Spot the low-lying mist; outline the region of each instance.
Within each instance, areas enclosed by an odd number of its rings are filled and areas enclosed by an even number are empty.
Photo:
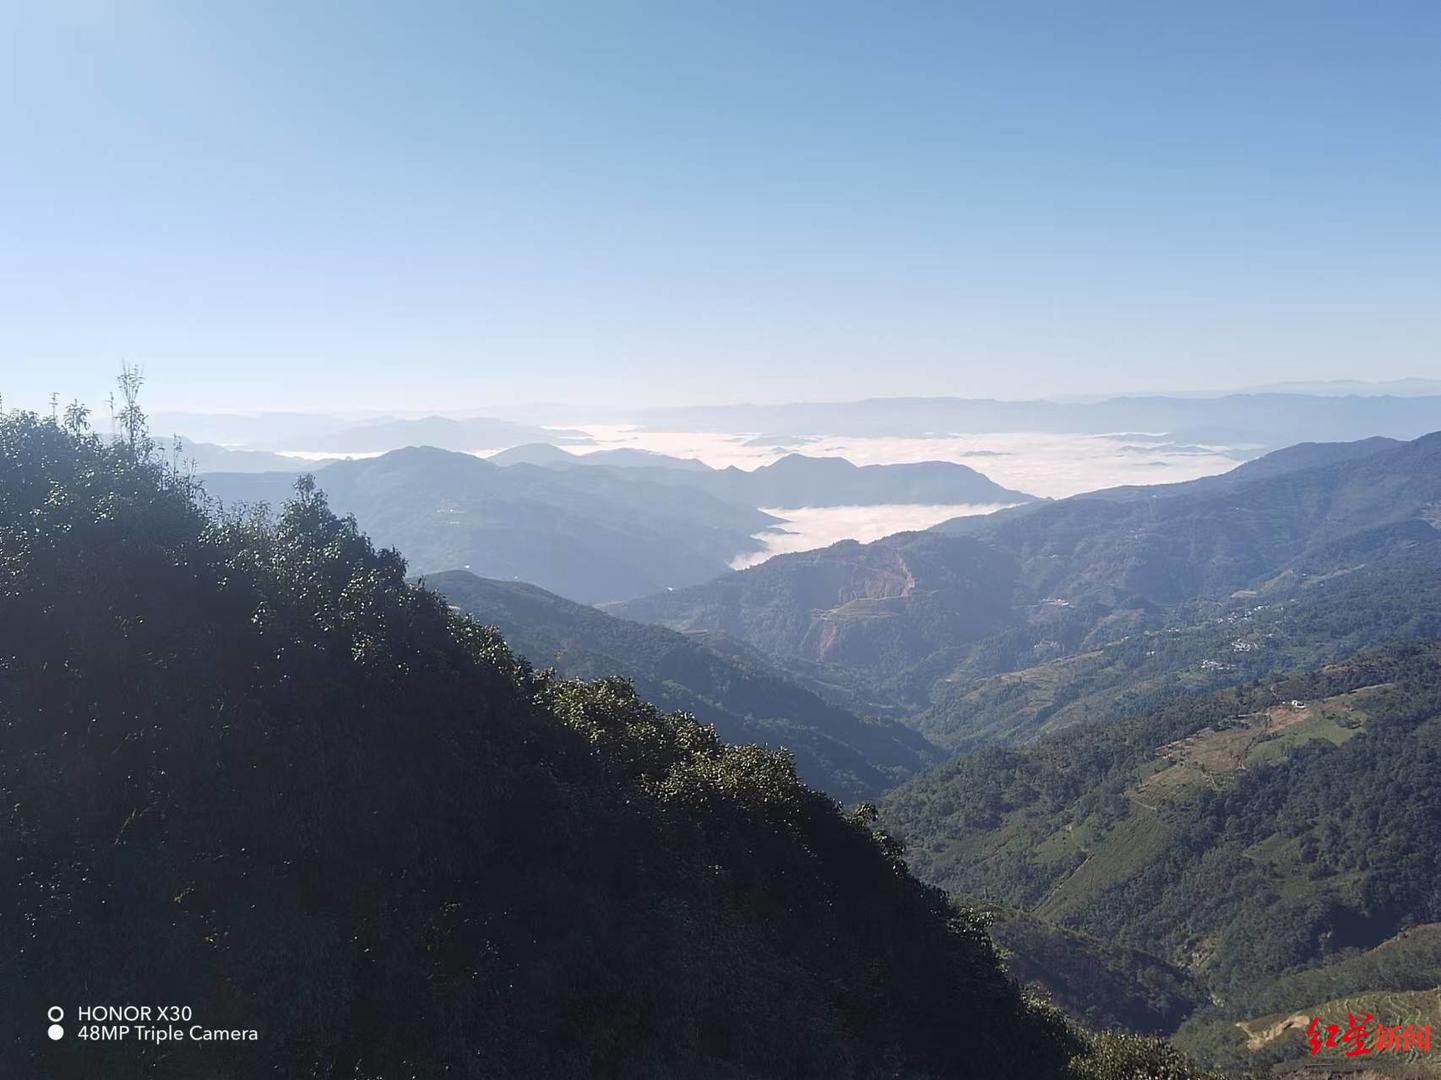
[[[954,517],[986,514],[1005,508],[1005,504],[962,504],[948,505],[885,504],[881,505],[789,508],[764,507],[765,512],[784,519],[783,531],[771,530],[755,534],[757,539],[766,545],[766,550],[739,556],[730,565],[735,569],[743,569],[763,562],[775,555],[809,550],[827,546],[842,540],[851,539],[865,543],[900,532],[922,530]]]
[[[701,460],[713,467],[757,468],[790,453],[844,457],[858,465],[885,464],[934,460],[958,462],[970,466],[1000,484],[1043,497],[1058,498],[1113,486],[1181,482],[1227,471],[1252,454],[1251,448],[1178,444],[1162,434],[1131,433],[1108,435],[1029,433],[948,434],[930,438],[875,438],[830,436],[802,439],[744,433],[662,432],[626,427],[587,427],[594,445],[568,447],[576,453],[626,446]]]

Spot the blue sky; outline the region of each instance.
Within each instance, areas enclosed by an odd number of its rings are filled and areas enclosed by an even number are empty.
[[[478,409],[536,400],[657,403],[944,393],[1003,396],[1221,387],[1284,379],[1441,376],[1441,3],[1425,2],[969,3],[316,3],[0,1],[0,390],[9,402],[38,404],[51,389],[99,401],[121,359],[145,366],[153,408]]]

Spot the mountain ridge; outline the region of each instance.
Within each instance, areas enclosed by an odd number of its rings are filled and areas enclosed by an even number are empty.
[[[615,614],[695,632],[718,630],[785,658],[814,663],[870,657],[860,671],[905,710],[924,709],[943,681],[969,663],[974,678],[993,675],[1123,638],[1142,629],[1163,629],[1170,614],[1197,603],[1238,604],[1237,591],[1302,587],[1306,581],[1415,545],[1441,541],[1441,432],[1406,443],[1285,452],[1277,461],[1250,463],[1241,478],[1193,481],[1155,498],[1132,490],[1029,504],[955,527],[892,536],[866,545],[845,542],[813,552],[776,556],[759,566],[695,586],[607,606]],[[902,565],[916,569],[904,590],[897,570]]]
[[[676,1075],[707,1077],[1062,1077],[1091,1043],[1009,982],[983,929],[906,871],[893,844],[797,781],[786,757],[753,747],[728,748],[697,722],[650,707],[620,678],[584,683],[537,673],[487,630],[405,580],[404,560],[373,545],[306,481],[275,519],[207,514],[191,481],[146,458],[143,445],[111,447],[26,414],[0,416],[0,782],[11,824],[0,836],[6,873],[0,942],[11,961],[0,994],[6,1015],[41,1017],[82,974],[84,1001],[165,1002],[181,988],[199,1027],[256,1030],[255,1039],[138,1044],[106,1058],[105,1075],[120,1080],[213,1076]],[[36,1029],[0,1039],[0,1070],[74,1080],[95,1076],[95,1048],[84,1039],[45,1040]]]
[[[709,578],[725,570],[738,554],[762,549],[754,534],[779,522],[758,510],[722,501],[700,491],[654,484],[642,469],[560,470],[525,464],[502,467],[471,455],[429,447],[407,447],[372,458],[338,462],[314,471],[313,476],[341,512],[351,513],[379,542],[402,550],[419,574],[468,566],[486,576],[527,580],[579,601],[609,600]],[[207,491],[225,504],[284,502],[294,478],[283,474],[210,474],[201,476]]]
[[[846,802],[873,797],[941,757],[934,746],[910,729],[891,721],[864,719],[822,699],[755,655],[742,660],[715,652],[703,643],[667,629],[621,620],[526,584],[485,580],[464,570],[427,574],[422,581],[476,620],[498,627],[508,644],[538,667],[554,667],[562,677],[593,678],[615,674],[631,678],[643,698],[669,710],[682,710],[713,726],[726,743],[758,743],[791,751],[802,779]]]

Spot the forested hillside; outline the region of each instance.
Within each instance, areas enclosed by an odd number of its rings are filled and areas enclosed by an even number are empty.
[[[1001,673],[991,673],[1006,653],[1006,634],[977,649],[935,689],[930,706],[909,721],[944,749],[958,750],[1000,743],[1019,744],[1078,723],[1097,722],[1176,699],[1282,674],[1299,673],[1352,654],[1383,636],[1391,639],[1441,637],[1441,533],[1419,522],[1412,542],[1338,573],[1294,578],[1265,591],[1185,605],[1168,614],[1163,627],[1135,633]]]
[[[986,936],[903,869],[896,849],[797,781],[786,757],[754,748],[729,748],[693,720],[656,711],[617,679],[584,685],[537,675],[495,636],[404,579],[403,561],[371,544],[304,484],[277,521],[207,517],[187,482],[146,461],[139,445],[106,446],[25,414],[0,418],[0,786],[7,811],[0,941],[9,960],[0,1013],[21,1019],[0,1048],[5,1075],[66,1077],[805,1076],[1060,1076],[1080,1042],[1048,1012],[1026,1003],[1001,970]],[[106,1046],[36,1037],[48,1004],[182,1001],[205,1026],[258,1029],[257,1043]],[[1158,1050],[1123,1043],[1101,1047],[1077,1075],[1119,1076],[1114,1063]]]
[[[1007,553],[974,540],[910,532],[870,544],[845,541],[820,550],[778,556],[757,567],[725,575],[702,586],[659,594],[607,608],[624,617],[687,631],[723,632],[785,662],[824,665],[838,672],[838,679],[860,679],[877,695],[906,710],[921,708],[928,699],[931,681],[971,646],[1016,622],[1016,563]]]
[[[618,619],[526,584],[485,580],[462,570],[426,576],[425,584],[477,619],[500,629],[509,647],[539,667],[554,667],[561,676],[588,679],[620,674],[632,679],[642,697],[666,709],[684,711],[715,727],[723,741],[783,747],[792,754],[801,779],[847,803],[874,797],[941,757],[936,748],[913,730],[892,720],[865,719],[826,701],[790,679],[756,653],[723,655],[699,640],[662,628]]]
[[[1441,645],[1417,641],[1374,648],[1307,675],[1261,682],[1180,700],[1104,724],[1073,728],[1022,749],[994,749],[971,754],[916,778],[886,798],[882,820],[910,843],[912,868],[921,876],[956,892],[1000,901],[1098,939],[1142,949],[1191,972],[1232,1015],[1254,1016],[1266,1011],[1268,982],[1292,971],[1334,963],[1407,929],[1441,919],[1437,888],[1441,832]],[[1310,991],[1289,999],[1293,1008],[1325,999]],[[1388,989],[1349,981],[1345,991]],[[1441,968],[1424,976],[1441,984]]]
[[[995,905],[980,905],[989,917],[988,930],[1002,951],[1006,968],[1016,980],[1039,989],[1092,1030],[1119,1030],[1167,1034],[1208,1002],[1202,982],[1180,967],[1141,950],[1066,929],[1018,909]]]
[[[1152,489],[1126,488],[1026,506],[862,545],[846,541],[818,551],[778,556],[752,569],[613,606],[615,614],[682,630],[725,632],[798,669],[820,664],[837,684],[862,684],[876,700],[948,747],[1026,740],[1044,728],[1112,715],[1114,694],[1203,689],[1236,681],[1247,672],[1288,670],[1293,661],[1324,660],[1332,622],[1357,644],[1376,640],[1377,618],[1399,617],[1398,635],[1435,627],[1435,609],[1410,592],[1410,581],[1434,596],[1434,568],[1441,563],[1441,450],[1440,432],[1406,443],[1369,439],[1355,445],[1294,447],[1243,465],[1226,476]],[[1370,622],[1356,619],[1325,596],[1339,591],[1357,597]]]

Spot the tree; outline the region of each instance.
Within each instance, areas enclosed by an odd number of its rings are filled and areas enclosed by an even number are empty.
[[[77,435],[88,431],[90,427],[89,417],[91,410],[76,399],[65,407],[63,425],[67,431]]]
[[[148,420],[138,404],[139,394],[144,381],[143,374],[139,368],[125,362],[116,380],[124,406],[116,416],[124,433],[125,441],[131,450],[138,454],[149,455]]]

